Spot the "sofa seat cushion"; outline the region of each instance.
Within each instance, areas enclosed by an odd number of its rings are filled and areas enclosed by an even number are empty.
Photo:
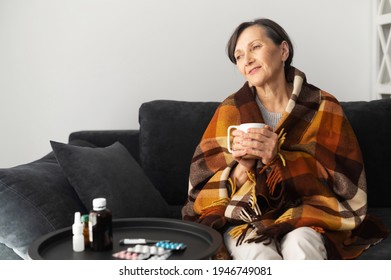
[[[379,244],[374,246],[370,248],[361,255],[358,259],[365,260],[391,260],[391,234],[386,239],[382,240]],[[390,230],[391,228],[391,208],[390,207],[386,208],[369,208],[368,213],[382,220],[386,227]]]
[[[22,259],[20,256],[15,253],[15,251],[5,245],[6,244],[0,243],[0,260],[18,260]]]
[[[145,174],[139,165],[124,146],[118,142],[103,148],[80,147],[52,141],[51,144],[56,157],[66,176],[87,209],[92,209],[92,199],[99,197],[103,197],[107,199],[107,206],[112,212],[114,218],[145,217],[163,217],[167,216],[169,212],[167,204],[160,194],[154,187]]]

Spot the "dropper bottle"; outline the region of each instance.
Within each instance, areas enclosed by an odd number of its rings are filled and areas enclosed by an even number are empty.
[[[81,216],[80,212],[75,212],[74,217],[74,223],[72,226],[73,240],[72,238],[73,244],[73,251],[77,252],[81,252],[85,250],[83,231],[83,225],[81,222]]]

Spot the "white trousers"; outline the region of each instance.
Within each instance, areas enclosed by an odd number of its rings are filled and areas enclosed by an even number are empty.
[[[244,242],[240,245],[236,246],[237,239],[233,239],[228,233],[232,228],[229,228],[224,234],[224,241],[228,251],[234,260],[279,260],[283,259],[288,260],[322,260],[327,259],[327,254],[322,235],[311,228],[307,227],[300,227],[286,234],[281,241],[281,250],[282,256],[278,253],[274,242],[268,245],[264,245],[263,242],[257,243],[248,243]]]

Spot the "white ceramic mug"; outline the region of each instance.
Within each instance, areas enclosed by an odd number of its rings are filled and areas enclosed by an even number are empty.
[[[247,133],[249,128],[261,128],[265,126],[265,124],[263,123],[243,123],[239,125],[232,125],[228,127],[227,132],[227,143],[228,151],[233,154],[233,150],[231,148],[231,130],[233,129],[237,129]]]

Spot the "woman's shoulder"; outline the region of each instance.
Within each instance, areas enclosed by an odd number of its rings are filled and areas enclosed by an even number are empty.
[[[323,111],[333,112],[335,115],[336,113],[341,115],[343,114],[343,110],[341,105],[338,99],[332,94],[326,91],[322,90],[320,90],[321,100],[321,108],[323,108]]]
[[[337,98],[332,94],[326,91],[322,90],[320,90],[321,98],[323,100],[329,102],[338,103],[339,105],[339,102]]]
[[[220,106],[231,105],[235,105],[235,95],[238,93],[232,93],[224,99],[220,104]]]

